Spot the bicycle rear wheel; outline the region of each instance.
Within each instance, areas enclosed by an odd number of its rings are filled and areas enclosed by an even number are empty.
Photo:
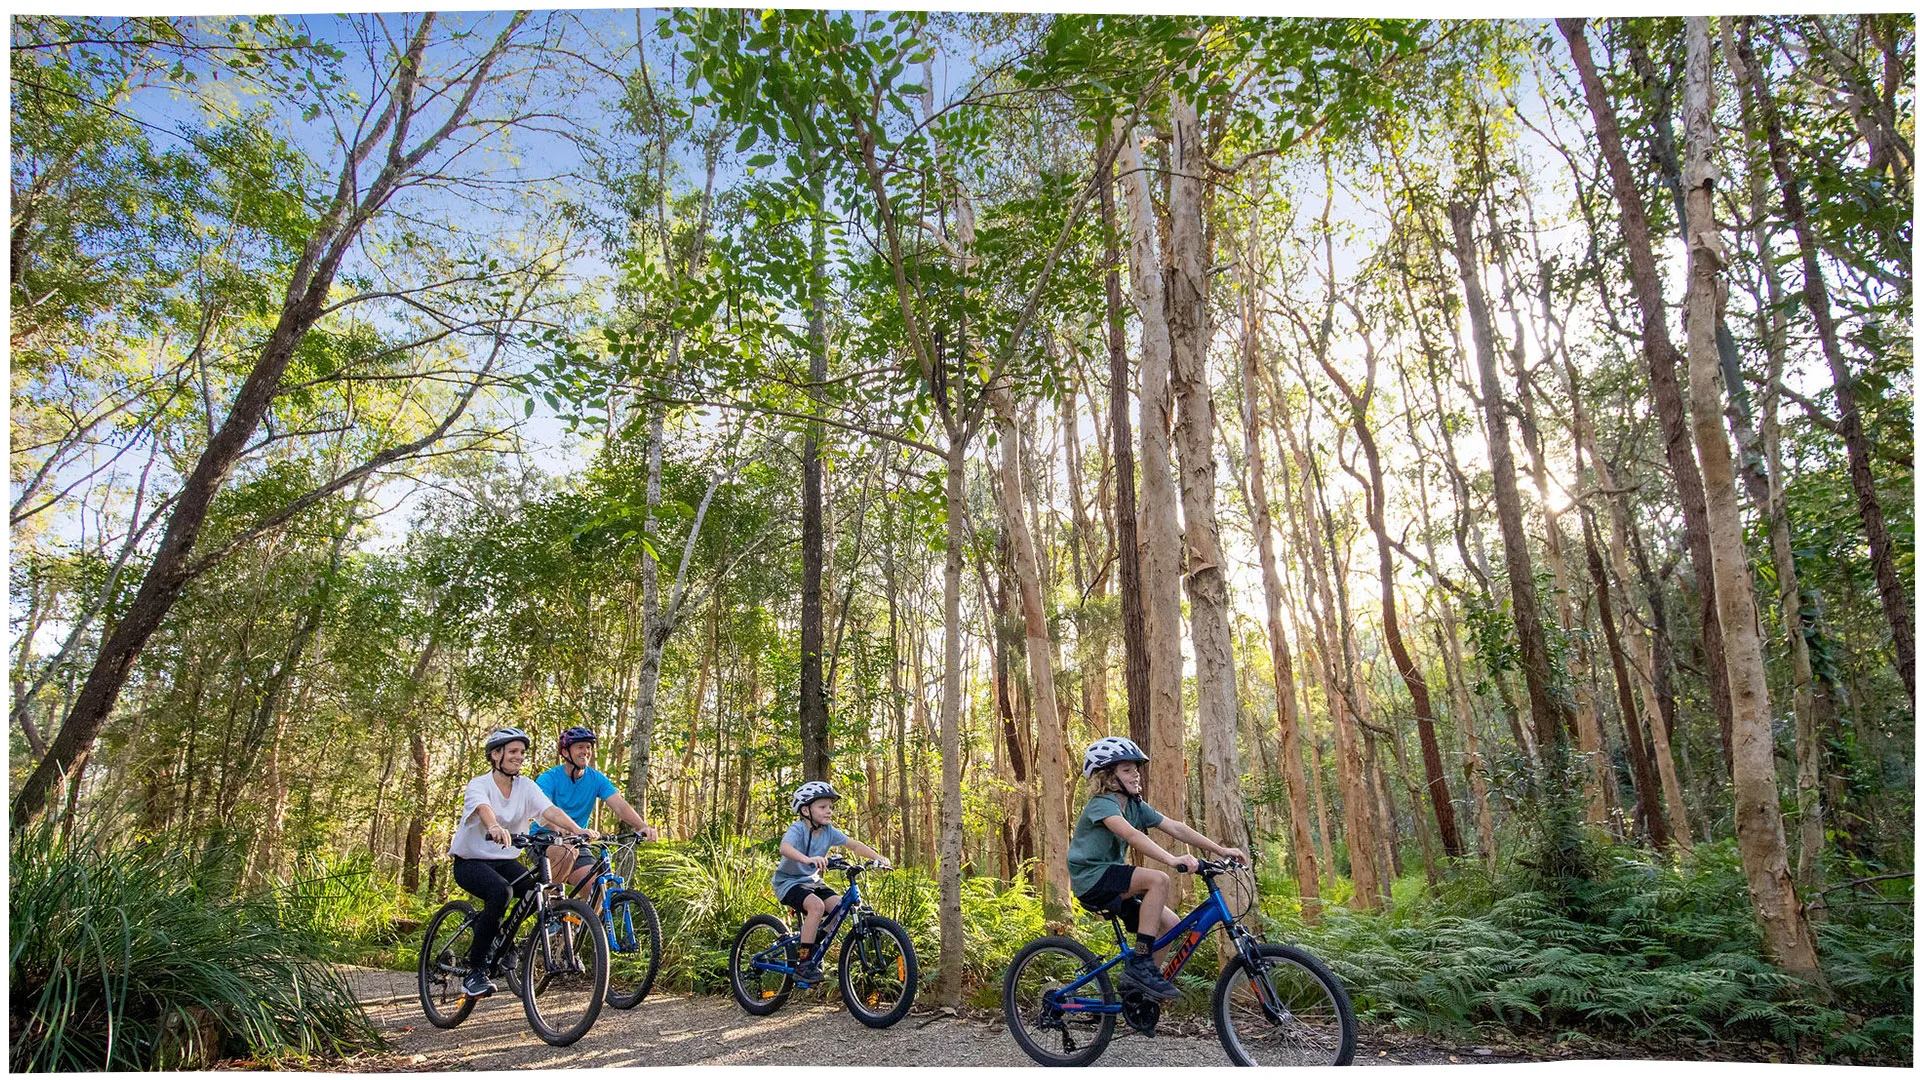
[[[535,922],[521,953],[521,997],[529,1024],[542,1040],[553,1046],[569,1046],[589,1031],[599,1015],[608,985],[608,948],[605,933],[595,913],[582,901],[567,899],[552,902]]]
[[[607,1004],[617,1009],[631,1009],[649,993],[658,971],[661,937],[657,913],[648,898],[638,890],[618,890],[609,895],[605,919],[610,953]]]
[[[1112,1039],[1115,1023],[1115,1013],[1063,1010],[1047,996],[1075,982],[1100,965],[1098,959],[1083,945],[1068,936],[1047,936],[1031,942],[1020,951],[1008,967],[1003,983],[1003,1010],[1006,1027],[1024,1051],[1038,1063],[1050,1066],[1085,1066],[1099,1057]],[[1073,997],[1114,1005],[1118,1001],[1107,970],[1100,970],[1093,980],[1076,990]]]
[[[730,955],[730,988],[738,1004],[752,1015],[763,1016],[771,1014],[784,1004],[794,984],[792,975],[754,967],[753,958],[774,948],[789,935],[786,926],[778,917],[768,914],[759,914],[748,919],[737,934]],[[797,962],[797,950],[790,943],[780,956],[789,967]]]
[[[439,1028],[454,1028],[471,1014],[476,999],[466,995],[460,986],[468,971],[467,954],[473,941],[474,906],[467,902],[455,900],[446,904],[429,920],[421,944],[418,967],[418,985],[421,1005],[429,1022]]]
[[[1217,981],[1212,1004],[1216,1031],[1229,1057],[1240,1066],[1334,1066],[1350,1064],[1354,1056],[1357,1027],[1346,992],[1335,975],[1318,959],[1296,947],[1278,944],[1262,944],[1258,956],[1236,956]]]

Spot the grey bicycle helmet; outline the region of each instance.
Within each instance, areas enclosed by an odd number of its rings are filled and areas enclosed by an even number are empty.
[[[531,738],[523,731],[514,727],[503,727],[496,730],[489,735],[485,743],[484,750],[490,755],[491,751],[504,746],[514,741],[520,741],[527,749],[531,750]]]
[[[1146,762],[1150,759],[1135,742],[1123,737],[1109,736],[1101,739],[1090,745],[1083,756],[1083,776],[1090,777],[1098,770],[1125,761]]]
[[[801,809],[813,802],[823,798],[839,799],[840,795],[829,783],[822,781],[811,781],[800,786],[794,793],[792,799],[793,810],[797,815]]]

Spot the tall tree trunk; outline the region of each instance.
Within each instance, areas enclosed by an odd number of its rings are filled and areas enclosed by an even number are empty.
[[[1661,811],[1657,782],[1640,733],[1640,722],[1627,665],[1613,612],[1607,576],[1590,525],[1583,515],[1581,521],[1586,559],[1612,667],[1623,727],[1629,748],[1629,758],[1639,816],[1646,822],[1649,837],[1656,847],[1664,849],[1669,842],[1665,816]]]
[[[1565,702],[1553,689],[1553,681],[1525,534],[1489,311],[1482,287],[1473,232],[1473,210],[1467,203],[1455,201],[1449,208],[1456,246],[1455,251],[1467,301],[1479,371],[1496,503],[1513,603],[1513,620],[1519,645],[1536,741],[1544,749],[1562,738],[1572,722]]]
[[[1141,424],[1141,489],[1138,508],[1142,581],[1148,652],[1150,741],[1142,745],[1153,762],[1146,770],[1148,801],[1166,815],[1182,821],[1186,815],[1186,792],[1180,598],[1181,529],[1176,514],[1176,491],[1171,460],[1170,431],[1173,406],[1169,385],[1172,354],[1165,285],[1156,240],[1157,221],[1147,189],[1136,136],[1130,132],[1117,157],[1127,202],[1135,305],[1141,320],[1140,404]]]
[[[1172,384],[1178,404],[1179,476],[1186,531],[1190,625],[1196,668],[1197,709],[1201,740],[1201,780],[1207,829],[1213,838],[1235,847],[1250,848],[1236,734],[1239,713],[1230,624],[1231,606],[1216,511],[1216,468],[1213,452],[1215,418],[1205,359],[1213,336],[1207,284],[1212,257],[1205,224],[1207,159],[1195,107],[1186,97],[1176,94],[1171,110],[1174,122],[1171,249],[1167,263],[1168,317],[1172,350]]]
[[[821,429],[818,423],[808,424],[803,451],[802,531],[802,574],[799,715],[803,775],[809,780],[831,780],[826,693],[822,664],[824,640],[824,609],[821,589],[825,560],[822,496]],[[808,329],[810,396],[818,400],[827,372],[825,313],[826,295],[825,264],[826,256],[824,171],[811,165],[817,151],[809,140],[806,147],[812,177],[812,227],[810,236],[808,289],[809,321]]]
[[[893,713],[897,798],[894,814],[899,832],[899,860],[902,865],[913,865],[914,840],[913,811],[908,797],[909,781],[907,753],[908,735],[904,693],[901,680],[900,626],[898,596],[898,581],[892,545],[893,531],[889,522],[886,558],[886,577],[888,612],[888,651],[890,704]]]
[[[1670,337],[1664,301],[1645,210],[1606,90],[1595,68],[1584,32],[1584,18],[1555,20],[1569,46],[1595,125],[1595,134],[1611,180],[1628,256],[1631,286],[1641,318],[1642,353],[1648,368],[1649,386],[1683,516],[1686,542],[1701,602],[1701,633],[1711,700],[1720,729],[1722,752],[1730,761],[1732,710],[1723,640],[1723,628],[1714,596],[1704,494],[1687,430],[1684,401],[1677,374],[1682,360]]]
[[[1766,322],[1756,328],[1765,341],[1768,361],[1767,392],[1763,400],[1761,437],[1766,489],[1758,502],[1765,507],[1783,625],[1788,641],[1792,671],[1799,843],[1795,873],[1797,886],[1804,892],[1818,892],[1820,877],[1819,853],[1825,843],[1821,783],[1821,730],[1832,709],[1829,680],[1814,673],[1808,640],[1822,633],[1803,607],[1781,461],[1778,410],[1786,348],[1786,303],[1771,247],[1765,177],[1759,169],[1749,170],[1749,196],[1755,224],[1755,250],[1765,292],[1760,304]],[[1724,50],[1736,76],[1746,130],[1744,140],[1749,158],[1759,158],[1754,119],[1752,78],[1734,36],[1733,19],[1722,19],[1719,27]]]
[[[1778,802],[1768,693],[1727,434],[1721,422],[1720,368],[1713,336],[1716,308],[1723,300],[1719,275],[1724,260],[1713,212],[1709,154],[1712,138],[1709,18],[1692,15],[1686,19],[1687,67],[1685,103],[1686,191],[1690,230],[1687,311],[1691,413],[1706,497],[1716,595],[1727,636],[1727,657],[1735,707],[1733,767],[1736,833],[1756,917],[1769,953],[1787,972],[1818,983],[1822,981],[1812,933],[1795,890]]]
[[[1832,315],[1824,271],[1820,264],[1818,244],[1801,194],[1799,179],[1789,154],[1778,113],[1765,74],[1753,59],[1750,24],[1742,19],[1737,48],[1740,68],[1757,102],[1766,137],[1769,161],[1781,189],[1782,211],[1793,226],[1800,250],[1804,301],[1813,318],[1833,380],[1840,431],[1848,456],[1848,477],[1854,491],[1882,608],[1891,628],[1897,672],[1909,696],[1910,707],[1915,700],[1915,649],[1911,598],[1896,565],[1896,553],[1870,468],[1869,450],[1852,373],[1841,346],[1838,327]]]
[[[1106,300],[1111,451],[1115,469],[1114,512],[1121,601],[1124,671],[1129,737],[1144,748],[1151,745],[1149,654],[1135,498],[1135,473],[1129,399],[1130,370],[1126,352],[1119,268],[1118,227],[1111,175],[1100,186],[1106,269],[1104,277]],[[1138,166],[1137,152],[1132,160]]]
[[[1670,825],[1680,853],[1691,850],[1693,842],[1660,694],[1651,673],[1655,670],[1652,634],[1628,630],[1623,636],[1631,655],[1628,673],[1636,685],[1644,718],[1648,725]],[[1614,577],[1618,581],[1626,602],[1623,610],[1631,614],[1635,606],[1626,550],[1626,517],[1625,496],[1594,445],[1590,443],[1591,461],[1600,485],[1608,491],[1610,514],[1610,555]]]
[[[1352,905],[1359,910],[1375,910],[1379,905],[1381,879],[1373,867],[1376,847],[1374,813],[1367,787],[1362,756],[1335,660],[1334,604],[1319,521],[1312,507],[1313,495],[1306,487],[1319,481],[1293,432],[1284,396],[1274,396],[1279,422],[1285,425],[1288,446],[1295,463],[1294,475],[1301,477],[1299,517],[1305,520],[1308,592],[1318,596],[1318,606],[1309,603],[1316,629],[1316,648],[1309,650],[1317,660],[1316,679],[1324,689],[1335,743],[1335,765],[1340,791],[1353,891]],[[1297,544],[1301,531],[1296,524],[1294,532]]]
[[[431,811],[429,790],[430,760],[425,739],[425,724],[417,709],[418,696],[439,647],[438,636],[430,629],[428,640],[410,675],[406,693],[410,749],[414,770],[411,814],[405,840],[403,863],[403,888],[411,894],[419,891],[419,869],[423,853],[427,814]]]
[[[1066,867],[1067,832],[1063,725],[1057,707],[1050,636],[1034,543],[1021,509],[1025,487],[1020,461],[1021,437],[1010,392],[1001,384],[988,392],[998,422],[1003,519],[1011,542],[1012,561],[1020,592],[1032,704],[1039,728],[1036,767],[1040,775],[1039,823],[1043,897],[1050,918],[1070,918],[1072,898]]]
[[[1319,917],[1319,865],[1316,860],[1310,825],[1308,793],[1303,764],[1298,703],[1295,690],[1293,663],[1282,608],[1281,587],[1273,539],[1273,527],[1266,488],[1264,452],[1260,438],[1259,389],[1266,383],[1262,360],[1258,300],[1259,272],[1246,275],[1242,292],[1242,379],[1243,429],[1252,515],[1251,527],[1256,540],[1261,570],[1280,740],[1280,768],[1287,790],[1292,854],[1304,920],[1316,924]],[[1259,258],[1260,245],[1257,231],[1249,256]]]
[[[960,745],[960,704],[966,689],[961,650],[960,581],[965,545],[963,525],[966,515],[965,468],[965,443],[950,425],[946,473],[947,547],[945,555],[943,605],[944,637],[944,669],[940,721],[941,789],[939,848],[940,933],[939,978],[934,995],[941,1004],[958,1005],[964,965],[964,927],[960,893],[963,846]]]

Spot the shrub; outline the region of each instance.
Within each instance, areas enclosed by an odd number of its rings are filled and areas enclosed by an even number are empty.
[[[279,905],[265,897],[234,898],[234,858],[218,847],[196,861],[157,844],[128,847],[58,846],[44,827],[14,837],[11,864],[10,1067],[24,1071],[203,1067],[226,1053],[280,1061],[308,1055],[337,1055],[380,1045],[380,1039],[340,977],[320,958],[322,947],[310,934],[281,923]]]

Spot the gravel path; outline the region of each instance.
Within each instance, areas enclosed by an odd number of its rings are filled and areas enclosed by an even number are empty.
[[[1033,1066],[999,1023],[929,1012],[912,1014],[887,1031],[867,1030],[838,1005],[818,996],[797,993],[782,1011],[764,1019],[747,1015],[727,996],[689,996],[655,993],[631,1011],[603,1010],[593,1030],[572,1047],[550,1048],[531,1033],[518,1000],[502,992],[479,1003],[471,1017],[454,1030],[439,1030],[427,1023],[416,1000],[409,998],[369,1007],[367,1012],[393,1047],[383,1066],[401,1070],[580,1068],[686,1065],[779,1065],[825,1061],[866,1066]],[[1099,1064],[1146,1067],[1230,1065],[1216,1039],[1208,1035],[1117,1036]],[[1363,1031],[1355,1065],[1485,1063],[1523,1059]],[[368,974],[355,982],[371,991],[386,985]]]

